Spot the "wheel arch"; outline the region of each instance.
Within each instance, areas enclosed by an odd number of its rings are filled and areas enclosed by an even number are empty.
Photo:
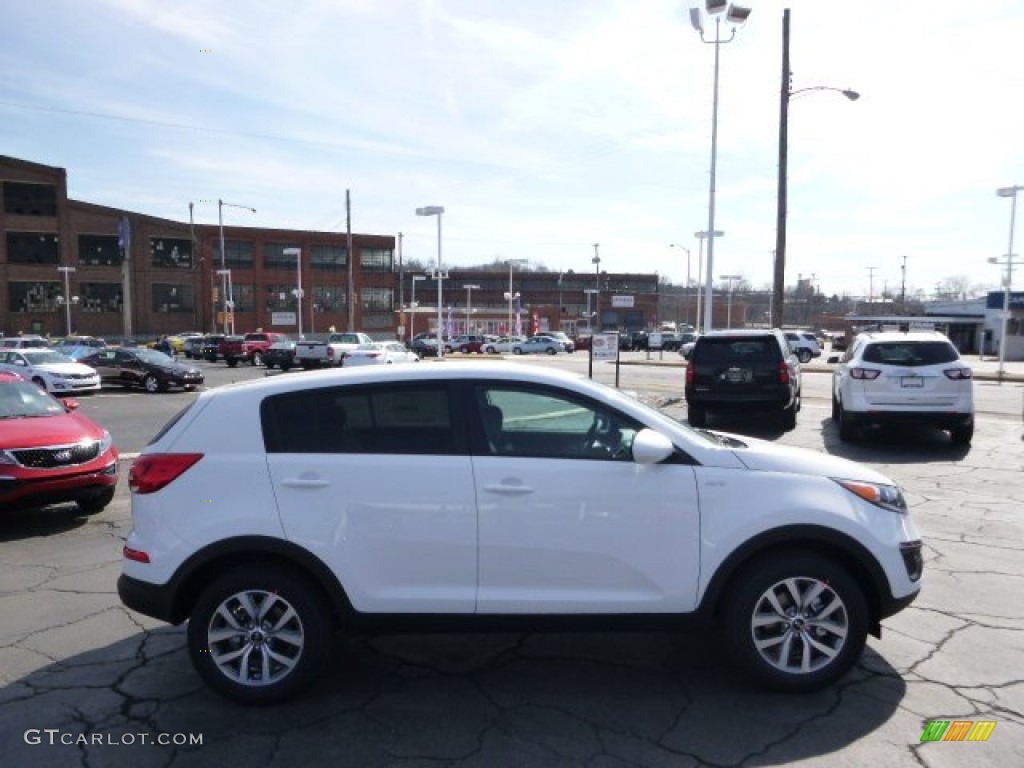
[[[309,580],[331,611],[332,623],[337,626],[354,611],[342,586],[330,568],[321,560],[307,550],[293,543],[265,536],[242,536],[211,544],[195,553],[181,565],[172,578],[171,588],[170,623],[179,624],[187,619],[204,586],[232,568],[253,565],[263,567],[274,565],[288,569]]]
[[[873,636],[880,637],[880,620],[888,614],[882,606],[892,600],[887,578],[882,567],[868,549],[848,535],[828,528],[810,525],[793,525],[767,531],[749,540],[726,557],[712,577],[700,605],[700,612],[716,620],[721,617],[723,605],[746,569],[752,564],[762,559],[793,553],[811,553],[833,560],[846,570],[861,587],[869,610],[869,631]]]

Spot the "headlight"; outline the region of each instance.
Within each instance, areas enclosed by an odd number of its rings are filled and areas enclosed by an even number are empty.
[[[907,514],[907,505],[900,489],[896,486],[862,481],[846,480],[834,478],[835,482],[864,500],[881,507],[902,514]]]
[[[109,431],[104,430],[103,435],[100,440],[99,455],[105,454],[110,448],[112,444],[112,437]]]

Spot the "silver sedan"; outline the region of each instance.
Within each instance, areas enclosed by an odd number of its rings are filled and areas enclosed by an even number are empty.
[[[406,349],[404,345],[398,342],[375,342],[361,344],[355,348],[345,353],[342,365],[346,367],[365,365],[402,363],[419,362],[420,358],[417,354]]]

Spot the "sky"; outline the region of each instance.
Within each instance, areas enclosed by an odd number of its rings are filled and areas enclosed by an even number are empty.
[[[218,199],[257,211],[224,206],[225,224],[344,232],[346,190],[351,191],[353,232],[401,236],[403,256],[430,263],[438,256],[437,218],[415,216],[416,207],[442,205],[441,257],[445,268],[518,258],[554,271],[594,272],[595,243],[602,271],[659,273],[678,285],[710,270],[694,233],[708,230],[715,44],[705,44],[689,22],[689,2],[659,0],[306,0],[39,0],[5,4],[0,32],[0,154],[66,168],[71,198],[187,222],[192,201],[197,223],[217,223]],[[1008,253],[1012,202],[995,189],[1024,183],[1024,2],[994,0],[978,5],[941,0],[748,0],[751,16],[720,51],[715,223],[713,277],[740,275],[755,289],[771,285],[775,244],[783,8],[791,10],[787,286],[810,276],[826,295],[879,296],[883,291],[932,294],[942,281],[959,279],[981,291],[1000,288],[1001,268],[986,261]],[[858,91],[857,102],[829,90],[802,91],[819,86]],[[705,39],[714,39],[714,23],[705,17]]]

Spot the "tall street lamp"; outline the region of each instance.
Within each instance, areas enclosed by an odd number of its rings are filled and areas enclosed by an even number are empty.
[[[772,316],[771,320],[773,327],[782,327],[784,320],[784,306],[788,181],[788,116],[790,100],[802,94],[818,91],[833,91],[841,94],[851,101],[856,101],[861,95],[855,91],[827,86],[814,86],[793,91],[791,85],[791,75],[789,55],[790,10],[785,8],[783,19],[783,38],[782,79],[780,93],[780,117],[778,159],[777,225],[773,275]]]
[[[432,275],[437,281],[438,290],[437,299],[437,355],[439,359],[443,358],[444,352],[442,313],[442,281],[447,278],[447,273],[442,270],[442,216],[445,209],[441,206],[428,206],[415,209],[418,216],[437,216],[437,266]]]
[[[296,247],[282,249],[285,256],[294,256],[296,260],[297,287],[293,292],[297,302],[297,330],[299,339],[303,338],[302,323],[302,300],[303,296],[302,281],[301,258],[301,249]]]
[[[715,237],[721,237],[725,235],[724,231],[718,230],[712,231],[700,231],[693,233],[699,242],[699,250],[697,284],[697,301],[695,321],[696,330],[700,334],[702,327],[702,316],[701,312],[702,302],[702,297],[700,288],[703,283],[703,244],[705,240],[709,240]]]
[[[711,156],[709,194],[709,221],[707,231],[711,233],[715,232],[715,211],[719,85],[720,45],[728,43],[734,39],[737,25],[744,23],[751,13],[750,9],[731,4],[724,0],[706,0],[706,11],[715,20],[715,33],[713,41],[704,37],[703,18],[699,8],[690,8],[690,16],[692,25],[700,34],[702,42],[714,45],[714,67]],[[705,290],[704,321],[704,331],[712,330],[712,307],[714,238],[708,240],[707,275]],[[721,15],[724,10],[727,23],[731,24],[730,35],[726,40],[721,38]]]
[[[727,328],[731,329],[731,313],[734,282],[742,279],[742,275],[733,275],[720,275],[719,280],[728,280],[727,321]]]
[[[72,266],[58,266],[57,270],[63,274],[65,290],[63,298],[63,303],[65,307],[66,319],[66,335],[70,337],[72,333],[71,314],[71,305],[78,302],[78,296],[71,297],[69,281],[70,274],[76,272],[76,268]]]
[[[473,332],[470,327],[472,310],[471,306],[472,296],[472,290],[481,288],[481,286],[476,284],[464,284],[462,287],[467,290],[466,326],[466,333],[469,334]]]
[[[687,267],[686,288],[684,293],[685,307],[685,312],[684,316],[686,325],[690,325],[689,318],[690,320],[689,311],[690,306],[689,295],[691,276],[691,250],[682,245],[673,243],[669,247],[676,247],[684,251],[687,256]]]
[[[224,332],[226,336],[228,332],[228,317],[230,316],[232,334],[234,330],[234,322],[233,311],[234,307],[232,279],[232,269],[220,269],[216,271],[216,275],[221,277],[222,283],[222,291],[225,298],[223,303],[224,323]],[[226,298],[230,295],[233,298]]]
[[[416,283],[428,279],[426,275],[414,275],[411,279],[410,325],[409,335],[409,339],[412,340],[415,333],[414,329],[415,315],[418,304],[415,299]]]
[[[598,252],[599,244],[595,243],[593,246],[595,254],[591,261],[595,266],[594,316],[597,322],[597,330],[601,331],[601,323],[599,311],[600,285],[600,266],[601,260]]]
[[[996,191],[998,196],[1011,199],[1011,212],[1009,242],[1006,257],[1001,261],[993,256],[988,259],[989,263],[1006,265],[1006,275],[1004,285],[1004,293],[1003,310],[1001,316],[1001,328],[999,348],[999,360],[998,377],[1001,384],[1003,380],[1005,371],[1005,358],[1007,342],[1008,323],[1010,316],[1010,298],[1012,287],[1012,274],[1014,262],[1017,257],[1013,252],[1017,193],[1024,189],[1024,185],[1016,185],[1009,187],[1001,188]]]
[[[509,267],[509,290],[503,295],[508,302],[508,318],[507,335],[513,336],[513,301],[519,298],[521,294],[513,292],[513,266],[517,264],[524,265],[528,263],[528,259],[519,258],[515,259],[508,259],[507,263]]]
[[[219,237],[220,253],[220,269],[217,274],[227,275],[231,274],[226,267],[225,242],[222,211],[225,206],[243,209],[256,213],[256,209],[250,206],[228,203],[218,198]],[[222,280],[223,331],[226,336],[229,332],[228,319],[228,303],[233,307],[233,295],[230,295],[231,288],[227,280]],[[234,333],[233,315],[232,311],[231,333]]]

